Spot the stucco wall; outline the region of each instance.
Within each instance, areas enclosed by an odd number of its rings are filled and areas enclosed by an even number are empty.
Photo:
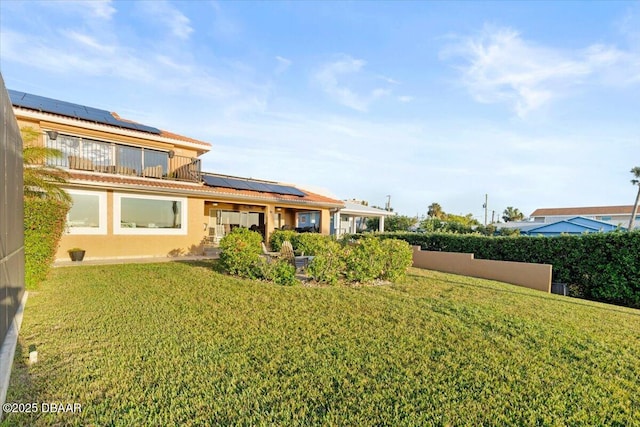
[[[204,228],[202,212],[204,211],[204,199],[187,198],[187,235],[121,235],[113,234],[113,191],[107,191],[107,233],[103,235],[83,235],[67,234],[63,235],[56,256],[56,260],[69,260],[68,249],[78,247],[86,250],[85,259],[128,258],[138,257],[175,256],[191,254],[202,255],[202,244],[207,232]]]
[[[480,278],[495,280],[542,291],[547,292],[551,291],[552,266],[547,264],[538,264],[474,259],[474,254],[430,251],[422,251],[419,246],[413,246],[413,267],[451,273]]]

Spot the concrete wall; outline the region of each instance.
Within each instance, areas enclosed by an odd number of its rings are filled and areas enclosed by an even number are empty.
[[[22,140],[12,106],[1,75],[0,76],[0,404],[4,404],[17,340],[24,292],[24,270],[23,169]],[[4,411],[0,410],[0,421]]]
[[[552,265],[540,264],[475,259],[474,254],[466,253],[439,252],[431,251],[422,251],[419,246],[413,246],[413,267],[451,273],[473,277],[495,280],[542,291],[551,292]]]

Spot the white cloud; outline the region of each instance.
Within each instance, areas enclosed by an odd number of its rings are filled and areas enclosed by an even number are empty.
[[[58,8],[63,7],[83,12],[81,13],[88,12],[89,16],[106,20],[110,20],[116,12],[116,10],[113,4],[112,0],[95,0],[91,1],[59,1],[55,2],[54,7]]]
[[[70,39],[93,50],[111,53],[115,52],[116,48],[112,46],[101,43],[93,37],[86,34],[80,33],[76,31],[71,30],[63,31],[64,35]]]
[[[578,51],[565,51],[540,45],[523,39],[517,31],[509,28],[494,28],[486,26],[478,36],[460,39],[458,44],[446,47],[441,53],[442,58],[462,57],[464,62],[460,66],[464,83],[472,95],[478,102],[489,103],[505,103],[511,106],[521,118],[549,103],[558,97],[566,95],[568,89],[596,79],[604,83],[609,73],[615,71],[615,67],[625,69],[627,77],[622,80],[616,79],[618,84],[637,82],[640,70],[638,57],[611,46],[595,44]]]
[[[380,88],[371,89],[362,94],[358,93],[353,89],[340,82],[340,78],[357,75],[360,75],[366,62],[362,60],[353,58],[345,54],[341,59],[324,65],[320,69],[314,76],[315,79],[329,96],[339,103],[348,107],[362,112],[366,112],[371,104],[376,100],[391,93],[390,89]],[[368,80],[367,75],[363,79]]]
[[[276,59],[278,63],[277,67],[275,71],[278,74],[284,73],[287,69],[291,66],[292,62],[290,59],[285,58],[281,56],[276,56],[275,59]]]
[[[178,38],[182,40],[187,40],[193,31],[190,20],[181,12],[166,1],[151,1],[144,4],[145,9],[156,17],[167,26],[171,29],[171,33]]]
[[[414,97],[413,96],[403,95],[404,96],[400,96],[396,99],[399,99],[397,100],[403,103],[408,103],[413,101],[414,99]]]

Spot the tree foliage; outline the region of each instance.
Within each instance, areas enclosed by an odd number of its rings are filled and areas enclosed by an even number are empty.
[[[395,215],[391,216],[385,217],[384,224],[384,232],[404,231],[408,231],[417,224],[417,218],[403,215]],[[366,222],[366,226],[368,231],[375,231],[379,230],[379,218],[367,218]]]
[[[525,217],[523,213],[519,211],[519,209],[509,206],[503,212],[502,219],[506,222],[520,221],[524,219],[524,217]]]
[[[47,158],[59,158],[63,155],[61,151],[56,149],[41,146],[36,143],[40,133],[31,127],[22,127],[20,130],[24,145],[23,152],[24,170],[23,174],[24,178],[24,193],[25,197],[37,197],[50,198],[70,202],[72,198],[59,186],[66,182],[67,173],[61,169],[45,165]]]
[[[430,205],[429,205],[427,214],[429,218],[434,218],[443,219],[445,214],[440,204],[439,204],[435,202]]]

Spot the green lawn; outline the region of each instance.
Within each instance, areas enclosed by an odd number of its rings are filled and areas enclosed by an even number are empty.
[[[7,402],[81,403],[82,413],[21,415],[9,414],[3,425],[262,425],[640,425],[640,311],[551,295],[494,282],[413,269],[403,284],[355,287],[288,287],[235,279],[217,273],[206,263],[149,264],[60,268],[29,297]],[[27,367],[28,349],[36,346],[39,362]]]

